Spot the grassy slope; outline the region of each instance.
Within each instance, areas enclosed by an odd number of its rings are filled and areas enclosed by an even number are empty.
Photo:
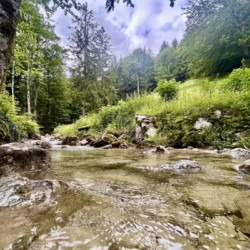
[[[192,79],[180,85],[178,98],[172,101],[166,102],[159,97],[157,93],[144,94],[139,97],[135,96],[130,97],[127,101],[121,101],[115,106],[104,107],[96,114],[91,114],[81,118],[73,124],[65,126],[60,126],[55,129],[55,133],[59,133],[65,135],[72,135],[83,136],[77,130],[80,126],[92,125],[91,133],[97,134],[106,130],[113,131],[130,131],[134,129],[135,125],[134,118],[135,114],[143,114],[155,116],[159,129],[159,135],[154,138],[148,139],[157,144],[162,144],[178,146],[180,147],[193,146],[203,147],[211,145],[218,147],[238,146],[248,139],[249,134],[250,114],[249,108],[250,102],[250,94],[248,90],[237,92],[229,91],[225,91],[225,85],[228,79],[223,79],[211,81],[204,79]],[[212,129],[205,129],[198,131],[194,129],[194,123],[201,117],[205,118],[214,125]],[[219,119],[215,114],[215,110],[220,110],[222,115]],[[242,133],[242,139],[237,138],[238,133]],[[240,142],[234,143],[240,140]]]

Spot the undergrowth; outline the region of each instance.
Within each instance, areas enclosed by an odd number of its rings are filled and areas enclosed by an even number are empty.
[[[195,146],[201,147],[212,146],[218,148],[242,146],[247,147],[250,145],[249,141],[250,121],[250,84],[248,81],[250,78],[250,74],[249,70],[243,69],[236,69],[228,78],[211,80],[205,79],[198,79],[190,80],[182,84],[178,84],[178,94],[174,99],[168,100],[164,99],[157,93],[145,93],[139,96],[135,95],[131,96],[125,101],[119,101],[116,106],[106,106],[101,108],[98,113],[85,115],[78,120],[73,124],[64,126],[64,125],[57,127],[54,132],[56,134],[81,136],[85,133],[89,133],[97,135],[106,131],[125,132],[129,132],[135,129],[135,114],[141,114],[156,117],[158,128],[158,135],[153,138],[147,139],[152,143],[170,145],[178,147]],[[194,128],[195,122],[202,117],[212,124],[211,128],[198,130]],[[78,132],[78,128],[86,125],[91,126],[90,132]],[[242,80],[236,79],[241,76]]]

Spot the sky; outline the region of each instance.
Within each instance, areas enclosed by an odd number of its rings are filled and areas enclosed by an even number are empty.
[[[185,6],[187,0],[177,0],[173,9],[169,5],[169,0],[134,0],[135,8],[131,8],[122,3],[122,0],[115,6],[115,10],[109,13],[106,12],[105,7],[105,0],[82,0],[82,2],[88,2],[89,8],[93,10],[97,22],[105,28],[110,37],[114,52],[118,58],[126,56],[136,48],[151,48],[155,56],[157,54],[161,45],[164,40],[171,43],[175,37],[179,42],[183,36],[185,29],[185,17],[181,8]],[[62,45],[68,45],[67,39],[71,32],[69,28],[70,24],[70,18],[63,15],[62,11],[57,11],[53,19],[55,20],[56,28],[56,32],[62,41]]]

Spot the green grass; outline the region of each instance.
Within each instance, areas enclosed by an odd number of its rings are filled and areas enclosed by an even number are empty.
[[[56,134],[82,136],[77,130],[80,126],[91,125],[90,133],[97,135],[105,131],[131,132],[135,127],[135,114],[142,114],[158,118],[159,134],[150,141],[157,143],[166,142],[166,145],[178,142],[182,147],[190,145],[202,147],[212,145],[217,147],[229,145],[233,144],[236,140],[235,133],[242,133],[250,128],[250,112],[248,107],[250,107],[250,88],[239,91],[231,91],[227,89],[228,83],[228,78],[212,80],[211,82],[207,79],[193,79],[179,85],[178,90],[178,95],[174,100],[166,101],[156,93],[145,93],[139,96],[135,95],[131,96],[125,101],[121,101],[115,106],[107,106],[100,109],[98,113],[94,114],[90,114],[77,120],[74,124],[64,126],[60,126],[55,129]],[[200,117],[207,118],[213,125],[213,131],[195,131],[193,127],[195,122]],[[223,113],[221,118],[216,117],[214,111],[219,110]]]

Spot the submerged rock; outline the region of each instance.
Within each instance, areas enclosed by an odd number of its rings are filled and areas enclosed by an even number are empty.
[[[169,153],[169,151],[163,146],[157,146],[153,148],[148,150],[148,151],[145,152],[147,153]]]
[[[0,180],[0,207],[8,207],[21,205],[29,206],[44,203],[51,205],[55,203],[55,199],[56,194],[64,191],[69,186],[61,181],[55,180],[42,180],[32,181],[17,174],[6,177],[2,177]]]
[[[250,160],[248,160],[243,163],[239,165],[235,166],[235,169],[239,172],[246,174],[250,174]]]
[[[173,171],[179,173],[193,173],[201,171],[201,166],[197,163],[199,162],[188,160],[182,160],[180,161],[168,164],[161,165],[160,168],[162,170],[168,170]]]
[[[51,166],[50,165],[51,161],[50,153],[44,149],[34,146],[28,145],[21,143],[11,143],[9,144],[5,144],[1,146],[0,147],[0,176],[5,174],[9,172],[11,170],[38,170],[46,169]]]

